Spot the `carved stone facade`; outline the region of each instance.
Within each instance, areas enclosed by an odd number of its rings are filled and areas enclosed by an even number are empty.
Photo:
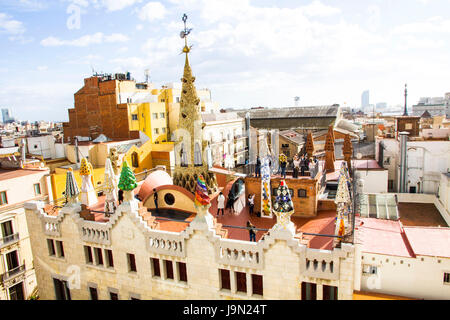
[[[36,257],[35,265],[41,299],[55,299],[54,278],[72,282],[70,290],[71,299],[90,300],[89,287],[96,287],[99,299],[110,300],[110,292],[117,292],[119,300],[135,297],[146,299],[286,299],[292,300],[302,299],[301,287],[304,282],[317,284],[317,298],[322,299],[322,285],[337,287],[339,299],[352,299],[354,275],[354,245],[343,244],[341,248],[330,251],[311,249],[301,243],[288,232],[273,230],[257,243],[223,238],[216,232],[214,220],[210,214],[200,215],[183,232],[171,232],[150,228],[139,213],[139,201],[133,200],[122,204],[108,222],[85,221],[80,216],[80,206],[69,206],[62,208],[58,216],[48,216],[43,212],[41,203],[36,202],[25,204],[33,252]],[[63,241],[65,258],[61,259],[48,256],[47,239]],[[97,248],[95,252],[103,252],[103,262],[99,265],[96,255],[91,263],[85,253],[86,247]],[[262,277],[262,292],[256,292],[252,276]],[[230,289],[222,283],[221,269],[229,273]],[[105,250],[111,250],[114,263],[113,267],[107,267]],[[239,290],[237,278],[243,274],[246,281],[246,289]],[[131,271],[127,254],[132,254],[135,258],[136,271]],[[79,266],[78,278],[73,277],[70,266]],[[173,268],[166,268],[169,263]]]

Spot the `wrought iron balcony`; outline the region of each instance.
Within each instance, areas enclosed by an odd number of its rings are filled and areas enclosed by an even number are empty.
[[[4,282],[13,278],[17,276],[22,275],[25,271],[26,270],[25,263],[21,265],[0,275],[0,282]]]
[[[14,233],[14,234],[4,237],[0,238],[0,248],[4,247],[5,246],[10,245],[19,241],[20,240],[19,235],[19,233]]]

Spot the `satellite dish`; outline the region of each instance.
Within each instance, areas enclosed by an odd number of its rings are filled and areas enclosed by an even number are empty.
[[[362,154],[361,153],[357,153],[357,155],[356,156],[358,160],[362,159]]]

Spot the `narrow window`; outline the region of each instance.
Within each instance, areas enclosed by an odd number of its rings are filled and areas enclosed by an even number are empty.
[[[35,195],[41,195],[41,192],[40,183],[36,183],[35,185],[34,183],[34,187]]]
[[[160,277],[160,266],[159,259],[155,258],[151,258],[151,261],[153,269],[153,276],[156,277]]]
[[[1,224],[2,234],[3,238],[5,238],[13,235],[14,234],[13,230],[12,221],[7,221]],[[5,239],[2,240],[5,242]]]
[[[62,257],[66,256],[64,254],[63,242],[58,240],[56,240],[56,244],[58,255],[58,257]]]
[[[165,113],[160,113],[160,118],[163,119],[165,118]]]
[[[107,267],[111,267],[112,269],[114,267],[114,263],[113,258],[112,250],[106,249],[105,252],[106,259],[107,265]]]
[[[89,287],[90,294],[91,300],[98,300],[98,295],[97,288],[91,287]]]
[[[166,278],[169,279],[174,279],[173,270],[173,266],[172,261],[166,260],[164,260],[166,273]]]
[[[186,264],[182,262],[178,262],[179,277],[179,281],[186,282],[187,282],[187,277]]]
[[[50,256],[55,256],[56,254],[55,246],[54,244],[54,240],[50,239],[47,239],[47,241],[49,253]]]
[[[56,300],[71,300],[70,292],[69,288],[67,284],[67,281],[63,281],[58,279],[53,279],[55,291],[55,294]]]
[[[316,284],[314,283],[302,282],[301,288],[302,294],[302,300],[316,300]]]
[[[263,295],[263,279],[262,275],[260,275],[252,274],[252,286],[253,290],[252,294]]]
[[[230,276],[230,272],[229,270],[221,269],[220,268],[221,285],[221,289],[224,289],[231,290]]]
[[[127,254],[128,260],[129,272],[135,272],[137,271],[136,267],[135,256],[134,254]]]
[[[20,270],[19,267],[19,261],[17,253],[17,250],[16,250],[6,254],[7,269],[9,269],[6,271],[14,271],[16,272]],[[13,272],[10,272],[10,274],[13,274]]]
[[[110,292],[110,300],[119,300],[118,298],[118,294],[113,292]]]
[[[93,258],[92,251],[90,246],[84,246],[85,251],[85,255],[86,263],[91,264],[93,264]]]
[[[298,197],[301,198],[305,198],[307,197],[307,193],[305,189],[298,189]]]
[[[6,191],[2,191],[1,193],[0,191],[0,205],[4,205],[8,203],[7,198]]]
[[[247,291],[246,277],[246,273],[240,272],[235,272],[236,280],[236,288],[238,292],[242,292],[246,293]]]
[[[103,260],[102,249],[100,248],[94,248],[94,249],[96,260],[97,265],[103,265]]]
[[[450,284],[450,273],[444,273],[444,283],[449,284]]]
[[[331,286],[323,285],[323,300],[337,300],[338,294],[338,288],[334,286]]]

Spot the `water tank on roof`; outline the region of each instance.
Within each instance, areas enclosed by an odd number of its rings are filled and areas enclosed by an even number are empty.
[[[126,74],[126,78],[127,80],[131,80],[131,76],[130,72],[127,72]]]

